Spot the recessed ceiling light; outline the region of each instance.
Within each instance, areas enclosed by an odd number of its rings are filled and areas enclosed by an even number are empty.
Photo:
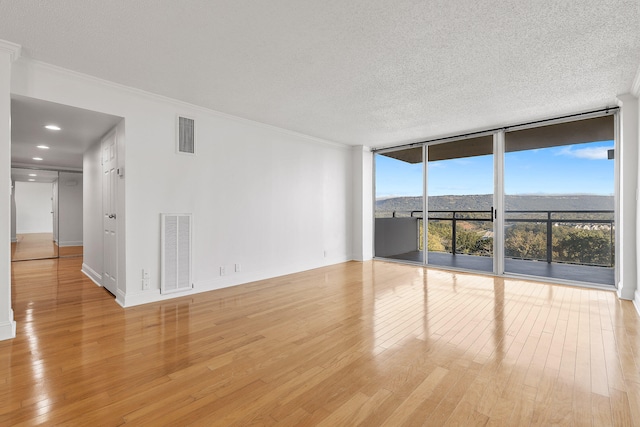
[[[35,177],[38,175],[36,174],[35,174],[31,173],[33,174],[29,174],[27,175],[31,177]]]
[[[35,179],[28,179],[28,181],[33,182],[35,182]]]
[[[41,161],[44,159],[39,157],[34,157],[33,160],[40,161]]]
[[[58,126],[53,124],[50,124],[45,126],[46,129],[54,131],[58,131],[62,129]]]
[[[41,149],[45,149],[45,150],[50,148],[49,146],[43,145],[38,145],[37,148]]]

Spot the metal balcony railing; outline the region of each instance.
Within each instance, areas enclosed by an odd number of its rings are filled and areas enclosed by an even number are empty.
[[[554,224],[557,225],[563,224],[577,228],[582,224],[600,224],[608,226],[609,236],[609,261],[605,265],[610,267],[614,265],[614,210],[565,210],[549,211],[539,210],[533,211],[515,210],[505,211],[505,224],[512,223],[531,223],[544,225],[546,229],[546,262],[550,263],[554,261],[553,256],[554,249],[553,242],[553,234]],[[584,218],[585,215],[590,215],[595,218]],[[591,264],[604,265],[601,263],[589,263]]]
[[[504,222],[507,228],[518,223],[527,223],[539,226],[546,232],[546,256],[542,258],[527,258],[548,262],[560,262],[587,265],[596,265],[612,267],[615,261],[614,250],[614,227],[615,219],[613,210],[507,210]],[[589,224],[596,227],[601,226],[601,231],[608,232],[608,246],[609,250],[607,262],[577,262],[564,259],[554,259],[554,226],[563,226],[578,230],[581,226],[585,227]],[[451,222],[451,255],[457,255],[457,228],[459,221],[474,222],[494,222],[494,208],[490,210],[448,210],[428,211],[428,221],[446,221]],[[423,210],[414,210],[412,211],[394,211],[390,214],[393,218],[406,217],[413,217],[418,219],[420,223],[424,220]],[[505,253],[509,252],[509,248],[505,243]],[[508,258],[522,258],[507,255]]]
[[[430,221],[451,221],[452,237],[451,243],[452,245],[452,255],[457,254],[457,224],[458,220],[471,221],[476,221],[493,222],[493,209],[486,211],[430,211],[428,219]],[[486,215],[486,217],[477,217],[477,215]],[[446,214],[450,214],[450,216],[445,216]],[[431,216],[432,214],[437,216]]]

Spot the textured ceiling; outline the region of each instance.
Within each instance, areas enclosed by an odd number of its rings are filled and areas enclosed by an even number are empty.
[[[616,94],[629,92],[640,63],[640,2],[636,0],[580,0],[415,1],[403,0],[314,1],[302,0],[243,1],[75,0],[0,0],[0,38],[23,46],[24,56],[242,117],[342,143],[383,146],[614,105]]]

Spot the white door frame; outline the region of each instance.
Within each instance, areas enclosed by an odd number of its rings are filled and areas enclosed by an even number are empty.
[[[117,218],[118,214],[117,203],[117,136],[116,129],[112,129],[102,141],[101,145],[102,173],[102,207],[103,251],[102,286],[108,290],[115,296],[117,295],[118,281],[118,251]]]

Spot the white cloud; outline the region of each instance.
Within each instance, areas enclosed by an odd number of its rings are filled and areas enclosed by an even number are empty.
[[[606,160],[608,157],[607,152],[609,149],[613,149],[613,146],[597,147],[579,148],[575,148],[575,146],[567,146],[559,150],[555,155],[562,155],[576,158],[592,160]]]
[[[461,165],[465,166],[473,163],[471,160],[461,158],[459,159],[452,159],[452,161],[454,164]]]

